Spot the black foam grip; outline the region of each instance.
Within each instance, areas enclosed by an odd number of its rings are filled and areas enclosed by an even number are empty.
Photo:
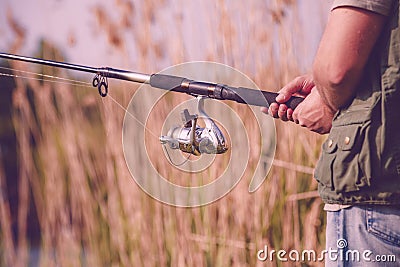
[[[224,85],[220,85],[204,82],[196,82],[182,77],[162,74],[153,74],[150,78],[150,84],[152,87],[179,92],[182,92],[200,95],[209,95],[209,87],[217,87],[222,89],[216,98],[221,99],[232,100],[241,103],[245,103],[251,105],[268,107],[271,103],[276,102],[277,93],[263,91],[241,87],[231,87]],[[285,104],[290,108],[295,109],[299,103],[303,102],[303,98],[299,97],[291,97]],[[189,84],[187,88],[181,85],[185,83]]]
[[[304,99],[305,98],[292,96],[290,99],[285,102],[286,106],[294,110]],[[278,95],[277,93],[262,91],[261,91],[268,102],[269,104],[274,103],[276,103],[276,100],[275,100]]]
[[[182,91],[181,88],[182,83],[188,79],[181,77],[176,76],[161,74],[152,74],[150,78],[150,85],[153,87],[167,90],[178,91]]]
[[[233,100],[240,103],[245,103],[251,105],[259,106],[264,107],[268,107],[272,103],[276,102],[277,93],[270,92],[240,87],[236,88],[237,87],[231,87],[225,86],[222,91],[222,99]],[[304,98],[298,97],[292,97],[285,103],[289,108],[294,109],[302,102]]]

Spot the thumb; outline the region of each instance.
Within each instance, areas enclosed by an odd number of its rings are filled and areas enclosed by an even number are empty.
[[[284,103],[290,99],[293,95],[299,91],[299,87],[297,86],[295,86],[291,83],[290,83],[285,86],[278,92],[278,96],[276,97],[276,101],[281,104]]]
[[[276,102],[280,103],[284,103],[292,96],[286,91],[280,91],[279,90],[278,95],[276,98]]]
[[[276,96],[276,101],[279,103],[284,103],[288,100],[295,94],[305,94],[305,95],[309,94],[311,90],[314,85],[312,79],[310,79],[309,75],[303,75],[305,76],[301,76],[297,77],[293,80],[284,86],[278,93],[279,93],[277,97]]]

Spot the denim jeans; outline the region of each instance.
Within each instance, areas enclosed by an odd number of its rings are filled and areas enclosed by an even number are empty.
[[[370,266],[392,266],[400,266],[400,208],[395,206],[387,206],[372,205],[368,206],[354,206],[336,211],[327,211],[326,246],[325,266],[330,267],[337,267],[341,266],[346,267],[361,266],[359,267]]]

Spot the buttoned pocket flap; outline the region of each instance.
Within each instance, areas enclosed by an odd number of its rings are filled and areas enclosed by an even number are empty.
[[[361,127],[358,123],[353,125],[349,125],[341,127],[338,127],[339,132],[338,137],[338,139],[336,140],[338,148],[344,151],[352,150],[356,143],[356,140],[359,134],[360,128]]]
[[[337,148],[337,142],[339,135],[339,131],[336,130],[338,129],[332,129],[327,140],[324,142],[322,148],[324,152],[330,154],[335,152]]]

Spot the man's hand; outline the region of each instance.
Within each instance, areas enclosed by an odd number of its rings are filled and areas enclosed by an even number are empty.
[[[312,88],[315,86],[311,76],[309,75],[303,75],[305,76],[300,76],[291,81],[278,92],[279,94],[276,99],[277,103],[271,103],[269,109],[263,108],[262,111],[269,114],[275,118],[279,118],[284,121],[289,121],[287,120],[293,121],[292,115],[294,111],[290,108],[289,108],[284,104],[290,97],[295,96],[305,97],[310,93]]]
[[[332,122],[334,114],[323,101],[316,87],[313,87],[310,93],[297,107],[294,111],[292,117],[293,117],[293,121],[303,127],[305,127],[311,131],[321,134],[325,134],[329,132],[332,126]]]
[[[279,118],[284,121],[293,121],[303,127],[305,127],[311,131],[316,132],[320,134],[324,134],[330,132],[332,120],[334,115],[322,100],[311,76],[309,75],[304,75],[296,78],[280,90],[276,99],[277,103],[272,103],[269,108],[262,108],[262,111],[269,114],[275,118]],[[292,96],[301,96],[306,98],[300,103],[294,111],[283,104]]]

